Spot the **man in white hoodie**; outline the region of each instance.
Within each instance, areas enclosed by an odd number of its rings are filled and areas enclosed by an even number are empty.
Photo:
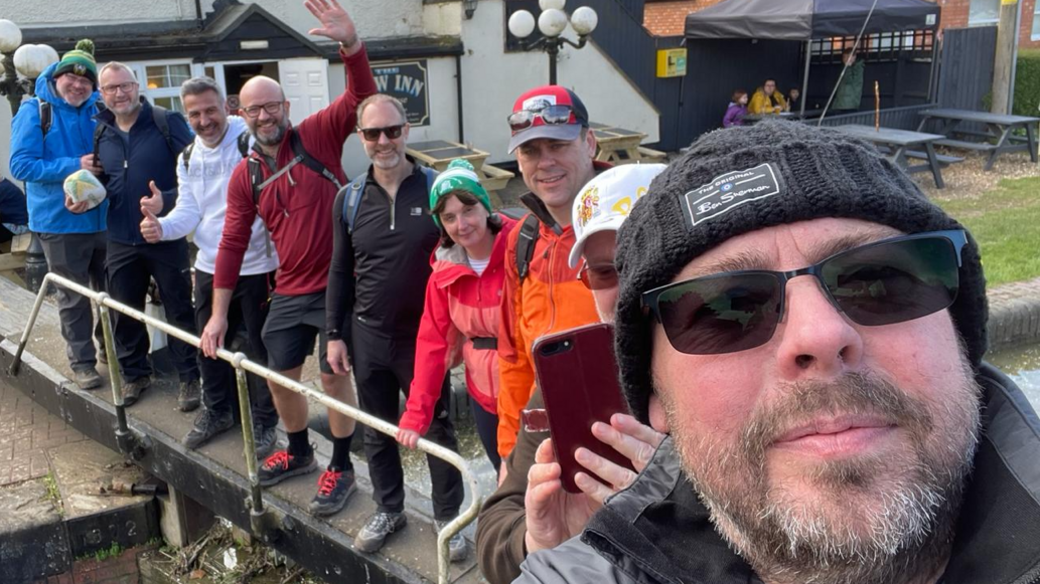
[[[212,313],[213,277],[218,247],[224,226],[228,183],[234,169],[248,151],[249,137],[244,119],[229,115],[224,95],[215,81],[208,77],[197,77],[184,82],[181,89],[181,98],[188,121],[197,136],[179,157],[177,169],[179,192],[176,207],[166,216],[158,219],[155,214],[161,209],[161,196],[142,199],[141,235],[150,243],[181,238],[195,230],[194,241],[198,249],[195,265],[195,318],[199,331],[204,328]],[[267,317],[270,282],[278,266],[278,259],[259,216],[253,223],[252,234],[228,313],[229,331],[236,331],[240,323],[244,327],[249,341],[246,353],[254,361],[266,363],[267,355],[260,332]],[[193,449],[233,426],[236,389],[234,370],[227,363],[199,355],[204,408],[184,440],[186,447]],[[265,383],[251,380],[250,387],[258,458],[266,457],[274,447],[278,416]],[[152,208],[153,201],[158,204],[158,210]]]

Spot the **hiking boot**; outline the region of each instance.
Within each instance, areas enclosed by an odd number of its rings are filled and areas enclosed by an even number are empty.
[[[327,516],[335,513],[342,509],[350,495],[356,490],[355,475],[353,470],[343,471],[325,470],[318,480],[318,492],[310,503],[309,510],[312,515],[319,516]]]
[[[407,521],[404,513],[378,512],[371,517],[358,534],[354,542],[355,547],[362,552],[371,553],[378,551],[384,544],[387,537],[391,534],[405,526]]]
[[[184,442],[185,447],[189,449],[195,449],[207,442],[217,435],[231,428],[234,424],[234,418],[230,412],[222,414],[217,413],[207,408],[202,411],[195,419],[193,427],[185,437]]]
[[[309,473],[317,470],[317,463],[312,452],[306,456],[290,455],[287,450],[280,450],[268,457],[258,471],[259,484],[265,487],[274,485],[290,477]]]
[[[256,456],[258,460],[263,460],[270,456],[277,444],[277,430],[276,426],[265,427],[263,426],[254,426],[254,440]]]
[[[185,412],[193,411],[199,407],[201,400],[200,380],[196,379],[188,382],[182,382],[179,384],[178,405],[180,411]]]
[[[98,363],[102,365],[108,365],[107,353],[103,343],[97,348],[96,354],[96,358]]]
[[[469,554],[469,547],[468,543],[460,532],[450,538],[449,543],[449,556],[451,562],[459,562],[465,560]],[[439,534],[450,521],[445,521],[435,520],[435,525]]]
[[[89,390],[96,389],[102,386],[103,381],[95,367],[91,367],[81,369],[73,370],[73,380],[80,390]]]
[[[128,407],[137,402],[143,391],[149,388],[151,383],[151,376],[142,376],[122,384],[122,394],[124,405]]]

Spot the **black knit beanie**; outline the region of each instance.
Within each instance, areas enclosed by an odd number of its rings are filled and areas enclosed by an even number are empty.
[[[928,200],[904,172],[879,154],[872,145],[837,131],[790,121],[777,121],[717,131],[704,136],[652,182],[649,190],[619,229],[616,262],[620,276],[615,345],[622,385],[633,414],[644,422],[648,420],[648,402],[652,387],[650,371],[653,317],[643,311],[641,293],[670,282],[690,261],[732,237],[764,228],[819,218],[853,218],[890,226],[906,234],[964,228]],[[964,342],[970,364],[977,369],[987,348],[985,283],[977,245],[970,234],[962,255],[959,294],[949,311]]]

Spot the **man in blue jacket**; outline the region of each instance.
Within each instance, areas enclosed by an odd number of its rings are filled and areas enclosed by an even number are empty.
[[[143,218],[142,207],[149,208],[154,215],[161,216],[173,208],[177,194],[176,163],[178,155],[194,138],[184,118],[179,113],[157,110],[139,95],[138,83],[132,70],[124,64],[111,61],[102,68],[99,77],[100,89],[107,109],[96,116],[99,126],[98,155],[110,201],[107,263],[110,294],[116,300],[143,311],[150,279],[155,278],[168,323],[194,335],[195,327],[191,296],[188,248],[186,238],[150,244],[141,236],[139,226]],[[117,314],[115,321],[115,333],[119,362],[124,376],[123,399],[130,406],[150,384],[151,369],[147,359],[149,343],[144,323]],[[182,411],[192,411],[200,403],[199,374],[195,348],[172,337],[168,344],[180,381],[179,406]]]
[[[90,210],[76,215],[64,207],[63,181],[73,172],[84,169],[96,174],[101,172],[91,152],[97,99],[97,72],[91,41],[80,41],[75,49],[65,54],[62,60],[48,67],[36,80],[36,97],[25,102],[19,109],[13,122],[10,167],[14,177],[25,182],[30,229],[38,234],[50,271],[96,290],[104,289],[105,233],[108,201]],[[81,389],[99,388],[103,381],[96,371],[97,355],[92,339],[93,315],[90,299],[57,286],[57,295],[62,334],[67,344],[67,353],[74,380]],[[100,347],[104,348],[99,325],[95,332]]]

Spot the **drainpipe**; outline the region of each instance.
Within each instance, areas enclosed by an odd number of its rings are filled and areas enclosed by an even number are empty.
[[[463,108],[463,88],[461,68],[461,55],[455,55],[456,73],[457,110],[458,120],[458,142],[465,145],[464,131]]]
[[[195,0],[195,7],[197,28],[200,30],[204,27],[204,21],[201,3],[201,0]]]

